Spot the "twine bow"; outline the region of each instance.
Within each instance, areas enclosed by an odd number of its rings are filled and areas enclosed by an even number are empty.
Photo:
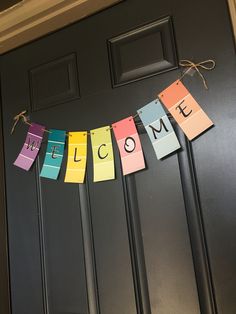
[[[180,78],[179,80],[182,80],[185,75],[190,71],[193,69],[196,70],[203,82],[205,88],[208,89],[208,86],[206,80],[204,76],[201,72],[200,69],[208,70],[209,71],[214,69],[216,64],[214,60],[210,59],[197,63],[192,62],[194,61],[186,60],[181,60],[179,63],[180,66],[184,67],[188,67],[188,68],[183,74]]]
[[[27,117],[25,115],[27,111],[25,110],[23,111],[18,114],[13,118],[14,122],[13,126],[11,130],[11,134],[13,134],[14,131],[16,126],[20,120],[21,118],[25,124],[31,125],[28,121]]]

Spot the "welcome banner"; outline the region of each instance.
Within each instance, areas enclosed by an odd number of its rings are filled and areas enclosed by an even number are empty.
[[[156,154],[157,158],[160,159],[180,148],[180,145],[176,135],[170,122],[159,100],[155,100],[138,110],[142,123],[143,123],[151,141]]]
[[[93,153],[94,171],[94,182],[110,180],[115,178],[114,163],[113,149],[111,135],[110,126],[106,126],[101,128],[95,129],[90,131],[92,146]]]
[[[68,138],[67,168],[64,181],[72,183],[83,183],[85,177],[87,158],[87,141],[90,135],[92,147],[94,170],[94,182],[109,180],[115,179],[113,147],[111,133],[112,129],[119,149],[121,159],[123,175],[126,175],[141,170],[145,168],[144,154],[142,148],[141,141],[135,123],[133,115],[126,118],[114,123],[110,127],[109,125],[88,131],[69,132],[53,129],[49,130],[47,149],[43,165],[40,176],[56,180],[59,174],[63,160],[66,138]],[[157,159],[161,159],[179,149],[180,145],[177,137],[169,119],[162,105],[163,104],[177,122],[190,141],[213,125],[213,123],[180,80],[177,80],[158,95],[158,99],[152,101],[141,108],[137,112],[147,132],[153,146]],[[31,123],[25,142],[21,151],[14,164],[16,166],[28,171],[37,157],[45,131],[45,127],[35,123]]]
[[[67,167],[66,172],[65,178],[64,182],[77,183],[82,183],[84,182],[86,166],[87,158],[87,131],[83,131],[85,132],[69,132],[68,135],[69,140],[68,147]]]
[[[113,130],[116,138],[120,153],[122,164],[123,174],[126,175],[137,171],[145,168],[145,164],[141,144],[137,130],[132,116],[127,118],[120,121],[116,123],[112,124]]]
[[[190,141],[197,136],[213,125],[213,123],[205,113],[180,80],[178,80],[175,82],[166,89],[159,94],[159,97],[170,113],[182,129]]]
[[[59,174],[63,158],[64,153],[65,139],[66,135],[66,131],[58,130],[51,129],[49,135],[47,149],[42,169],[39,177],[43,177],[52,179],[56,180]]]
[[[41,144],[43,138],[43,134],[45,129],[45,127],[35,123],[32,123],[28,131],[26,139],[21,151],[16,160],[13,164],[27,171],[30,169],[37,156],[38,155]]]

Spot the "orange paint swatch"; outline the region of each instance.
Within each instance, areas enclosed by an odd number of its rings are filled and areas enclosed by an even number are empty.
[[[172,115],[188,138],[190,141],[213,125],[213,123],[189,92],[186,88],[181,81],[177,80],[167,88],[159,94],[159,98]]]

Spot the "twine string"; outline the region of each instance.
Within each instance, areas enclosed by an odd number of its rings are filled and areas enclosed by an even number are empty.
[[[177,81],[181,81],[188,73],[190,71],[193,69],[197,72],[202,80],[203,83],[205,88],[208,89],[208,86],[206,80],[204,76],[201,72],[200,70],[205,70],[209,71],[214,69],[216,65],[215,61],[211,59],[206,60],[198,63],[194,63],[193,61],[185,59],[181,60],[180,59],[179,65],[187,68]],[[27,110],[24,110],[18,114],[13,118],[14,122],[14,123],[11,130],[11,134],[13,134],[18,123],[21,119],[25,124],[32,126],[28,118],[25,114],[27,113]],[[141,111],[140,111],[133,116],[132,115],[133,119],[134,119],[142,113]],[[113,129],[115,127],[111,126],[106,130],[108,131]],[[52,132],[46,129],[44,129],[45,132],[52,133]],[[95,133],[87,132],[87,136]],[[68,133],[65,135],[69,136]]]
[[[208,86],[206,80],[204,76],[201,72],[200,69],[206,70],[209,71],[214,69],[216,65],[215,61],[211,59],[206,60],[198,63],[194,63],[193,61],[185,59],[184,59],[179,62],[179,65],[183,67],[187,67],[187,71],[186,69],[179,79],[180,82],[184,77],[184,76],[188,74],[188,72],[192,70],[193,68],[198,73],[203,82],[205,88],[208,89]]]
[[[13,118],[14,122],[13,126],[11,130],[11,134],[13,134],[17,125],[20,120],[24,121],[22,122],[30,126],[32,126],[32,122],[31,124],[28,118],[25,114],[27,113],[27,110],[24,110],[18,114]],[[44,132],[52,133],[52,132],[46,129],[43,129]]]
[[[14,122],[13,126],[11,130],[11,134],[13,134],[18,123],[21,119],[25,124],[32,126],[28,118],[25,114],[27,113],[27,110],[24,110],[18,114],[13,118]],[[141,112],[134,114],[133,119],[134,119],[141,114]],[[86,134],[89,136],[94,135],[94,132],[87,132]],[[116,126],[109,126],[111,127],[107,128],[107,131],[111,130]],[[44,129],[44,132],[52,133],[52,132],[46,129]],[[66,136],[69,136],[69,133],[66,133]]]
[[[14,122],[13,126],[11,130],[11,134],[13,134],[13,132],[14,132],[17,125],[20,120],[22,119],[24,123],[30,125],[31,127],[31,123],[28,120],[28,119],[25,115],[27,111],[25,110],[23,111],[18,114],[13,118]]]

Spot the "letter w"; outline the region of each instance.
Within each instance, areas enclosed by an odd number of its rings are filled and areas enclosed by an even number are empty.
[[[33,140],[31,144],[31,139],[29,136],[28,140],[27,147],[28,150],[30,147],[31,151],[34,151],[38,146],[38,141],[37,143]]]

